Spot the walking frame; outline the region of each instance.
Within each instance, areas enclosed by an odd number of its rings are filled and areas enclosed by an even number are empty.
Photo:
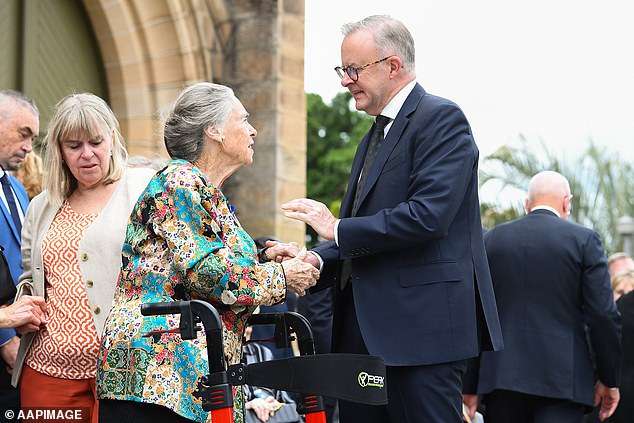
[[[356,354],[315,354],[313,333],[309,321],[303,316],[294,312],[254,314],[249,318],[248,325],[275,325],[275,340],[277,348],[289,347],[292,341],[297,340],[300,356],[257,363],[227,366],[224,354],[221,319],[216,309],[209,303],[197,300],[160,303],[147,303],[141,305],[141,313],[145,316],[172,314],[180,315],[179,332],[183,340],[195,339],[198,332],[204,328],[209,362],[209,374],[202,376],[193,395],[201,399],[203,409],[211,413],[211,422],[216,423],[234,423],[232,387],[245,384],[273,388],[302,394],[296,404],[298,414],[305,415],[306,423],[327,423],[321,394],[349,401],[375,405],[387,405],[387,389],[385,383],[385,366],[382,357]],[[157,334],[164,331],[156,330],[147,335]]]

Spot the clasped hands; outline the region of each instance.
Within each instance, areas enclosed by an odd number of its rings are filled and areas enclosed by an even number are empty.
[[[0,327],[5,328],[17,328],[18,332],[22,334],[38,331],[41,325],[46,323],[46,303],[44,297],[25,295],[18,298],[15,302],[10,305],[0,307]]]
[[[273,397],[269,396],[265,398],[255,398],[247,402],[245,405],[247,409],[252,409],[256,414],[259,420],[263,422],[267,422],[271,416],[273,416],[276,410],[280,408],[283,405]]]
[[[274,241],[267,241],[265,254],[267,259],[282,263],[287,281],[287,288],[295,292],[300,296],[304,295],[306,290],[315,285],[316,281],[319,277],[319,261],[315,255],[307,252],[305,248],[300,249],[297,243],[282,243]],[[301,198],[284,203],[281,207],[286,217],[304,222],[312,227],[318,235],[327,240],[334,240],[334,234],[336,219],[325,204],[306,198]]]
[[[275,261],[281,264],[285,275],[287,288],[301,296],[305,295],[307,289],[315,285],[319,275],[318,264],[315,265],[316,258],[310,258],[313,254],[308,254],[305,247],[300,249],[298,244],[294,242],[287,243],[283,243],[275,241],[267,241],[264,253],[267,260]]]
[[[41,325],[45,325],[47,321],[46,310],[46,303],[44,298],[39,296],[34,296],[26,295],[19,298],[10,305],[4,305],[0,307],[0,328],[16,328],[16,331],[21,334],[38,331]],[[15,336],[0,347],[0,356],[5,361],[7,373],[12,374],[20,342],[19,337]]]

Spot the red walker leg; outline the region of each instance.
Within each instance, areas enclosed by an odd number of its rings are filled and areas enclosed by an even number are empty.
[[[214,423],[234,423],[233,410],[232,406],[227,408],[217,409],[211,411],[211,421]]]
[[[326,416],[325,411],[317,411],[319,412],[307,413],[306,412],[305,417],[306,423],[326,423]]]

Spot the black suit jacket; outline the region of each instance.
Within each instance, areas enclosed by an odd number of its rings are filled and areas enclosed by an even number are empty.
[[[613,299],[605,254],[598,232],[560,218],[550,211],[540,209],[514,221],[499,226],[485,233],[485,243],[496,296],[505,345],[505,350],[498,352],[484,352],[481,357],[478,393],[488,393],[495,389],[501,389],[554,398],[565,399],[588,405],[593,405],[593,388],[597,378],[610,387],[619,385],[621,356],[620,341],[620,317]]]
[[[621,313],[622,325],[622,341],[623,357],[622,380],[620,391],[621,399],[615,412],[609,420],[610,423],[631,423],[634,419],[634,290],[619,298],[617,302],[617,306]]]
[[[492,286],[483,243],[479,209],[477,173],[478,153],[468,122],[459,107],[450,101],[428,94],[417,84],[398,113],[370,169],[362,192],[356,217],[351,217],[353,199],[368,143],[368,135],[361,141],[353,162],[348,188],[341,205],[341,218],[338,229],[338,246],[333,242],[324,243],[315,249],[325,261],[319,285],[338,284],[341,260],[352,259],[352,281],[357,317],[363,338],[370,354],[383,356],[387,365],[416,365],[442,363],[472,357],[479,354],[478,321],[484,343],[497,349],[501,348],[502,342]],[[343,335],[336,331],[342,311],[335,306],[333,345]]]

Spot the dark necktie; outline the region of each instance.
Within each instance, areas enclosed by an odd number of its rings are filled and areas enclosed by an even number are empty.
[[[355,216],[357,211],[358,203],[363,187],[375,158],[384,138],[384,129],[391,119],[388,117],[381,115],[377,115],[374,126],[370,135],[369,143],[360,177],[358,181],[352,208],[352,216]],[[351,276],[351,259],[347,259],[342,262],[341,277],[340,282],[342,291]]]
[[[364,162],[361,175],[356,188],[352,211],[352,216],[356,215],[359,198],[372,165],[384,138],[384,130],[386,126],[390,121],[390,118],[379,114],[376,118],[372,132],[370,135],[369,143]]]
[[[11,216],[13,220],[18,233],[20,233],[22,225],[21,222],[17,207],[17,201],[13,193],[6,171],[0,180],[2,187],[9,209]]]

